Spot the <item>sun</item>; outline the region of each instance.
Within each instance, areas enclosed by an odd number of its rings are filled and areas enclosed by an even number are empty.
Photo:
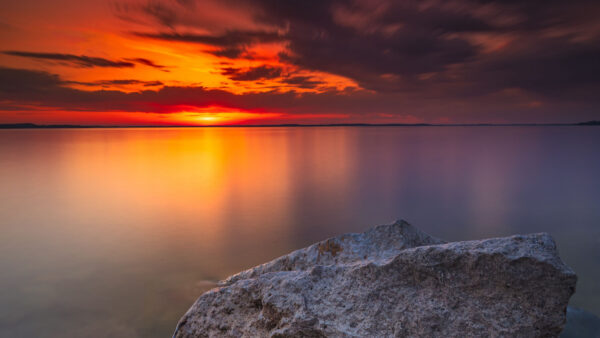
[[[174,118],[177,122],[192,125],[196,125],[213,126],[243,124],[251,121],[268,120],[268,119],[281,116],[282,115],[277,113],[257,112],[252,112],[234,108],[214,106],[213,106],[199,108],[193,107],[185,107],[185,110],[173,114]]]
[[[223,118],[219,118],[218,116],[205,115],[203,116],[198,116],[196,119],[202,122],[211,123],[219,122],[219,120],[224,120]]]

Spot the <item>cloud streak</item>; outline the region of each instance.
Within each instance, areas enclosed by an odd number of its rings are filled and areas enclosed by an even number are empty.
[[[143,65],[158,69],[165,72],[169,72],[169,71],[166,66],[158,64],[151,60],[144,58],[127,58],[126,61],[133,62]]]
[[[215,47],[219,48],[208,52],[217,56],[235,59],[247,56],[247,48],[257,44],[279,42],[285,41],[285,38],[276,32],[254,31],[228,31],[221,34],[204,34],[182,33],[171,32],[151,33],[137,32],[131,33],[135,36],[149,39],[172,42],[181,42],[206,45]]]
[[[159,69],[164,71],[168,71],[166,66],[160,65],[148,59],[142,58],[131,58],[120,60],[112,60],[100,57],[96,57],[81,55],[54,53],[35,52],[17,51],[3,51],[2,53],[6,55],[14,56],[47,61],[54,61],[64,63],[78,67],[88,68],[95,67],[124,68],[134,68],[136,63]]]
[[[93,57],[82,55],[65,54],[55,53],[23,52],[25,51],[4,51],[1,53],[8,55],[28,58],[42,60],[64,62],[75,66],[88,68],[91,67],[106,67],[127,68],[131,68],[135,66],[133,62],[117,60],[111,60],[99,57]]]
[[[73,84],[87,86],[101,86],[105,87],[118,86],[131,86],[131,85],[147,87],[153,87],[162,86],[165,84],[160,81],[146,81],[130,79],[118,79],[114,80],[103,80],[90,82],[68,81],[61,82],[61,84],[67,84],[65,85]]]
[[[148,33],[136,32],[132,34],[140,37],[168,41],[172,41],[198,43],[221,47],[228,47],[245,46],[260,43],[264,43],[282,41],[283,37],[275,33],[270,32],[250,31],[230,31],[223,34],[216,35],[200,34],[196,34],[164,33]]]

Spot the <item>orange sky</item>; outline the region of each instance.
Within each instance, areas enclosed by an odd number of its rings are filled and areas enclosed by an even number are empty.
[[[359,89],[358,85],[350,79],[330,73],[300,69],[292,65],[281,63],[277,55],[286,49],[282,42],[261,43],[250,46],[248,53],[255,55],[255,59],[231,59],[206,53],[217,49],[213,46],[194,43],[163,41],[137,36],[131,32],[147,31],[152,22],[136,22],[121,18],[116,4],[101,0],[81,1],[72,0],[44,1],[24,0],[2,4],[0,45],[4,51],[24,51],[92,56],[112,60],[146,59],[163,68],[157,68],[141,64],[126,68],[96,67],[73,67],[72,63],[48,59],[38,59],[0,53],[0,64],[8,67],[43,71],[59,75],[68,87],[84,91],[112,90],[126,92],[135,92],[167,86],[198,86],[225,90],[235,94],[242,94],[250,92],[321,92],[329,90]],[[192,125],[231,124],[260,120],[270,123],[274,120],[285,123],[285,114],[274,111],[255,112],[233,107],[221,107],[212,105],[204,107],[189,106],[165,115],[152,112],[99,112],[85,113],[36,107],[36,112],[23,113],[6,111],[2,120],[12,122],[30,121],[41,123],[121,124],[188,124]],[[222,68],[231,68],[243,71],[262,66],[282,68],[284,74],[306,77],[320,84],[312,88],[283,83],[277,79],[262,78],[248,81],[236,81],[225,75]],[[229,22],[236,22],[243,14],[231,9],[208,3],[212,10],[211,15]],[[114,80],[139,80],[135,83],[119,83]],[[200,28],[186,32],[205,33]],[[253,25],[247,21],[245,28]],[[309,117],[305,121],[314,120]]]
[[[594,24],[593,16],[564,10],[565,24],[528,30],[525,7],[484,6],[465,0],[426,3],[399,8],[397,3],[384,0],[372,2],[363,0],[307,2],[302,6],[290,3],[273,5],[270,1],[122,0],[22,0],[3,2],[0,6],[0,65],[6,88],[0,88],[0,124],[17,122],[91,124],[201,124],[293,123],[544,122],[567,122],[595,117],[597,102],[588,98],[597,86],[597,81],[589,81],[577,67],[577,58],[599,54],[593,46],[598,40],[600,25]],[[529,73],[531,55],[554,55],[543,52],[547,43],[572,43],[573,55],[555,55],[567,69],[573,64],[572,76],[559,72],[548,81],[540,74],[558,70],[552,60],[540,60],[540,73]],[[570,96],[557,102],[557,95],[547,88],[549,82]],[[567,108],[580,114],[572,117],[564,112]],[[599,7],[590,5],[590,14]],[[450,17],[439,22],[442,14]],[[454,15],[458,23],[449,23]]]

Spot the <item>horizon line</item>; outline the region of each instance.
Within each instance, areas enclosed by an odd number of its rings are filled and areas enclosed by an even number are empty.
[[[591,126],[600,125],[600,121],[593,120],[593,121],[578,122],[572,123],[450,123],[446,124],[428,123],[331,123],[309,124],[262,124],[244,125],[240,124],[224,125],[90,125],[68,124],[47,124],[25,123],[14,123],[0,124],[0,129],[96,129],[109,128],[113,129],[120,128],[241,128],[248,127],[252,128],[261,127],[454,127],[467,126],[471,127],[484,126],[583,126]]]

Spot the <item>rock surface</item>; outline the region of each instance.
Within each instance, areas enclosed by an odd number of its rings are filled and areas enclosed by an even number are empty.
[[[519,337],[558,337],[565,322],[565,313],[568,301],[575,289],[576,275],[559,258],[554,241],[545,233],[472,241],[445,243],[422,232],[402,220],[393,224],[376,227],[362,234],[348,234],[323,241],[230,277],[219,286],[203,294],[179,321],[174,337],[343,337],[404,337],[409,336],[432,337],[498,336]]]

